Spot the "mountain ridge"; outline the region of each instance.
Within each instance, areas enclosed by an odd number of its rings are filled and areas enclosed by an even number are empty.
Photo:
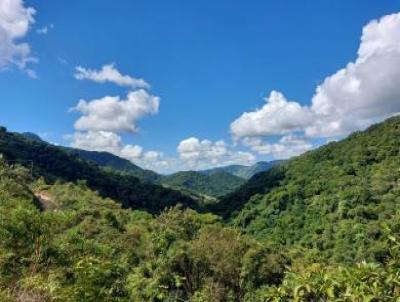
[[[382,230],[388,228],[399,231],[400,179],[400,117],[396,116],[370,127],[364,131],[359,131],[338,142],[331,142],[319,148],[292,159],[274,169],[258,174],[239,189],[231,194],[217,206],[232,223],[246,232],[254,235],[258,238],[267,238],[273,244],[299,250],[307,248],[327,261],[338,262],[349,262],[366,260],[381,261],[386,257],[387,243]]]
[[[199,172],[204,174],[211,175],[218,172],[226,172],[244,179],[249,180],[253,176],[258,173],[263,172],[283,162],[282,160],[274,160],[270,161],[260,161],[254,164],[249,166],[243,165],[231,165],[219,167],[214,168],[205,170],[200,170]]]
[[[46,142],[35,140],[28,138],[21,134],[8,132],[5,127],[0,127],[0,152],[6,160],[16,161],[25,166],[28,162],[32,165],[32,175],[44,177],[47,182],[53,182],[60,179],[66,181],[77,182],[84,180],[90,189],[97,191],[104,197],[110,197],[121,203],[124,207],[128,207],[146,210],[152,213],[157,213],[167,207],[173,206],[179,203],[186,207],[199,208],[197,201],[188,196],[177,191],[154,184],[144,183],[134,176],[115,172],[102,169],[97,165],[68,152],[62,147],[55,146]]]

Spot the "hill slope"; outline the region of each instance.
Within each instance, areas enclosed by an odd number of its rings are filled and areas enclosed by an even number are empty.
[[[112,198],[120,202],[126,207],[146,210],[152,213],[157,213],[165,208],[180,203],[186,207],[198,208],[196,202],[191,198],[176,191],[158,185],[142,183],[139,179],[131,175],[125,175],[102,169],[95,164],[91,163],[65,151],[64,148],[55,146],[44,142],[27,138],[23,135],[14,133],[7,132],[5,128],[0,128],[0,153],[8,160],[16,161],[29,166],[33,164],[33,174],[37,176],[42,176],[49,182],[53,182],[58,179],[75,182],[79,180],[85,180],[89,188],[97,191],[103,196]]]
[[[163,184],[169,186],[173,188],[179,188],[191,191],[197,193],[204,194],[209,196],[218,197],[229,193],[233,191],[245,182],[243,179],[228,173],[224,172],[218,172],[210,175],[206,175],[199,172],[193,171],[184,171],[182,172],[178,172],[167,176],[163,176],[160,181]]]
[[[302,249],[312,249],[317,254],[334,262],[352,261],[365,259],[380,260],[386,256],[382,230],[385,224],[398,232],[400,227],[400,132],[400,117],[394,117],[363,132],[354,133],[343,141],[334,142],[291,160],[272,173],[262,173],[231,195],[224,205],[239,204],[238,209],[246,203],[240,213],[230,213],[235,223],[249,233],[255,234],[259,238],[265,238],[276,244]]]
[[[106,152],[88,151],[79,149],[71,148],[66,148],[67,151],[80,157],[87,160],[92,161],[102,167],[107,168],[113,169],[120,172],[132,175],[138,178],[143,181],[150,182],[156,182],[161,176],[155,172],[150,170],[146,170],[134,164],[128,160],[124,159],[110,153]]]
[[[312,265],[307,258],[312,251],[307,247],[297,253],[302,258],[294,260],[283,254],[281,245],[276,249],[263,241],[257,241],[251,236],[242,234],[238,229],[223,225],[218,217],[210,214],[199,214],[192,210],[175,207],[155,216],[143,212],[124,209],[112,200],[102,198],[82,183],[57,183],[50,185],[32,178],[29,171],[18,166],[10,167],[0,158],[0,301],[121,301],[221,301],[243,302],[264,301],[395,301],[399,294],[400,243],[398,233],[389,232],[390,245],[380,251],[389,255],[383,263],[331,264],[313,262],[319,259],[311,254]],[[51,206],[42,205],[44,201],[51,201]]]
[[[231,174],[244,179],[249,179],[256,174],[262,172],[266,171],[282,162],[283,161],[277,160],[268,162],[262,161],[258,162],[251,166],[239,165],[232,165],[221,167],[219,167],[207,170],[199,171],[200,172],[207,175],[212,175],[216,173],[223,172]]]
[[[119,157],[113,154],[106,152],[89,151],[73,148],[63,147],[71,155],[93,162],[103,168],[116,172],[121,172],[124,174],[132,175],[145,182],[161,185],[177,190],[181,191],[192,196],[197,200],[201,200],[208,196],[215,198],[232,192],[245,182],[243,179],[228,173],[217,171],[209,175],[194,171],[185,171],[179,172],[169,175],[161,175],[153,171],[144,169],[134,164],[128,160]],[[30,139],[33,139],[33,134],[29,134],[27,137],[25,133],[23,135]]]

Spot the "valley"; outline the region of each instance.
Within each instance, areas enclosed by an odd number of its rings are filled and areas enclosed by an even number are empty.
[[[12,133],[1,127],[0,134],[0,277],[0,301],[19,301],[24,297],[41,301],[337,301],[393,301],[399,292],[400,245],[399,241],[400,163],[400,117],[393,117],[362,132],[356,132],[341,141],[329,143],[315,150],[279,163],[263,164],[265,170],[255,174],[247,180],[236,175],[239,167],[230,167],[204,171],[187,171],[165,176],[139,167],[114,155],[54,146],[31,135]],[[23,164],[33,160],[33,166]]]

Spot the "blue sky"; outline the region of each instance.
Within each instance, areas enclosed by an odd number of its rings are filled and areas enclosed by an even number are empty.
[[[7,41],[16,44],[27,43],[30,47],[29,55],[39,60],[22,65],[1,60],[7,52],[0,49],[0,123],[13,131],[31,131],[41,135],[50,142],[97,150],[104,149],[120,155],[124,146],[136,146],[134,154],[123,153],[135,163],[163,172],[185,169],[195,169],[234,162],[242,163],[286,157],[300,153],[332,139],[338,138],[397,112],[398,100],[393,100],[400,92],[392,91],[399,81],[397,72],[383,68],[383,74],[395,82],[391,87],[374,87],[373,91],[366,91],[368,80],[360,73],[369,68],[361,66],[363,55],[357,54],[363,29],[372,20],[400,12],[400,1],[389,0],[371,1],[354,0],[330,1],[111,1],[96,0],[74,1],[2,0],[14,2],[17,8],[35,8],[25,31],[17,38],[3,28]],[[129,120],[140,130],[134,133],[117,127],[111,129],[88,126],[78,129],[73,124],[86,114],[78,110],[70,110],[82,99],[89,103],[107,96],[118,97],[123,101],[130,91],[136,91],[141,87],[121,86],[112,82],[100,83],[90,79],[76,79],[77,65],[94,72],[111,63],[123,75],[143,79],[151,85],[147,90],[148,94],[159,98],[159,108]],[[342,116],[355,110],[341,102],[350,102],[348,97],[334,95],[335,85],[345,86],[352,82],[357,88],[357,95],[352,89],[351,94],[355,99],[364,95],[385,96],[388,102],[369,100],[365,103],[354,101],[361,112],[349,121]],[[329,102],[319,98],[312,104],[317,88],[327,78],[358,59],[360,63],[354,73],[325,87]],[[398,25],[397,20],[379,21],[383,30],[371,28],[382,35],[379,45],[397,46]],[[120,138],[110,147],[87,135],[88,131],[111,132]],[[372,65],[384,56],[377,58],[380,48],[363,56]],[[393,64],[399,63],[397,53],[391,57]],[[383,33],[386,29],[389,33],[390,42]],[[278,92],[266,101],[272,90]],[[373,32],[364,39],[375,39]],[[19,13],[10,9],[9,14],[13,16]],[[33,70],[37,78],[28,76]],[[241,116],[245,112],[252,113],[246,117]],[[329,109],[338,106],[344,110]],[[85,138],[90,139],[89,143],[82,142]],[[270,106],[262,109],[267,102]]]

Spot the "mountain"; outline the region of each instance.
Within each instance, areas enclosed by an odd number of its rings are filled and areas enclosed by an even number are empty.
[[[150,182],[156,182],[160,177],[160,175],[153,171],[144,169],[134,164],[130,161],[126,159],[121,158],[115,155],[108,152],[89,151],[75,148],[65,147],[59,147],[64,149],[65,151],[76,157],[77,156],[81,158],[95,163],[101,167],[132,175],[138,178],[143,181]],[[34,133],[30,132],[25,132],[20,135],[30,140],[38,142],[45,142],[41,137]]]
[[[153,171],[143,169],[129,161],[107,152],[88,151],[74,148],[70,148],[64,147],[69,154],[79,157],[92,162],[103,168],[116,172],[121,172],[124,174],[132,175],[138,178],[142,181],[162,185],[177,190],[182,191],[185,195],[189,195],[198,200],[205,199],[204,202],[211,201],[215,202],[215,198],[232,192],[245,182],[243,179],[234,175],[220,171],[216,171],[208,175],[194,171],[183,171],[168,175],[161,175]]]
[[[33,173],[28,169],[0,157],[0,301],[121,301],[192,301],[239,302],[262,301],[397,301],[400,289],[399,164],[400,121],[392,119],[363,133],[359,133],[342,142],[332,144],[254,176],[248,183],[240,188],[243,200],[252,196],[241,212],[231,213],[234,225],[225,224],[219,217],[209,213],[200,214],[191,209],[175,206],[154,215],[140,211],[122,208],[120,203],[103,197],[88,187],[89,182],[65,182],[65,176],[54,182],[46,183],[45,179],[52,179],[58,169],[79,168],[75,160],[91,167],[92,163],[73,157],[64,150],[0,129],[0,145],[6,156],[23,164],[26,157],[22,147],[34,158]],[[372,251],[374,262],[358,261],[367,258]],[[79,171],[87,175],[87,168],[81,166]],[[110,176],[100,174],[109,182]],[[59,160],[67,163],[63,167]]]
[[[157,213],[167,207],[173,206],[179,203],[186,207],[198,208],[197,202],[192,198],[177,191],[154,184],[144,183],[134,176],[129,174],[118,173],[100,168],[98,165],[81,158],[78,155],[69,153],[62,147],[55,146],[20,134],[7,132],[5,127],[0,127],[0,153],[7,161],[20,163],[32,169],[33,176],[39,176],[44,177],[47,182],[54,182],[58,180],[74,182],[78,182],[84,180],[89,188],[99,192],[101,196],[112,198],[120,202],[125,207],[147,210],[152,213]]]
[[[289,260],[278,251],[274,251],[232,228],[222,224],[218,217],[210,214],[200,214],[191,209],[171,208],[156,216],[144,212],[125,209],[112,200],[103,198],[83,184],[63,183],[46,184],[42,180],[31,179],[29,172],[18,167],[10,167],[0,160],[0,302],[29,301],[43,302],[58,301],[73,302],[77,301],[94,302],[117,301],[121,302],[140,301],[210,301],[221,302],[262,301],[254,298],[254,292],[266,286],[278,285],[283,279]],[[37,208],[37,198],[42,206]]]
[[[283,178],[284,177],[283,168],[280,164],[264,172],[257,173],[244,184],[237,189],[238,190],[233,191],[226,195],[221,197],[218,203],[209,204],[208,211],[219,215],[226,219],[228,219],[238,214],[240,211],[246,204],[253,195],[258,194],[266,193],[272,188],[278,185]]]
[[[283,161],[277,160],[268,162],[262,161],[258,162],[251,166],[239,165],[232,165],[221,167],[200,171],[202,173],[207,175],[211,175],[220,172],[225,172],[236,176],[245,179],[249,179],[257,173],[266,171],[271,168],[281,163]]]
[[[199,194],[215,197],[217,197],[228,194],[236,189],[245,182],[242,178],[238,177],[226,172],[217,172],[208,175],[195,171],[183,171],[162,177],[160,181],[162,184],[177,189],[182,189]]]
[[[38,135],[34,133],[30,132],[25,132],[21,133],[21,135],[30,140],[38,142],[44,142],[44,140]]]
[[[228,216],[235,225],[258,238],[267,240],[273,244],[299,251],[307,249],[309,254],[317,255],[326,261],[334,262],[350,262],[366,260],[383,261],[387,256],[387,242],[384,233],[385,229],[399,230],[400,212],[400,117],[393,117],[362,132],[356,132],[340,142],[332,142],[313,151],[308,152],[266,172],[256,175],[246,184],[223,200],[218,210]]]
[[[119,157],[110,153],[106,152],[89,151],[73,148],[66,148],[67,152],[68,152],[81,158],[94,162],[103,168],[107,168],[124,173],[132,175],[138,178],[143,181],[150,182],[155,182],[160,179],[161,176],[155,172],[150,170],[146,170],[134,164],[130,161]]]

